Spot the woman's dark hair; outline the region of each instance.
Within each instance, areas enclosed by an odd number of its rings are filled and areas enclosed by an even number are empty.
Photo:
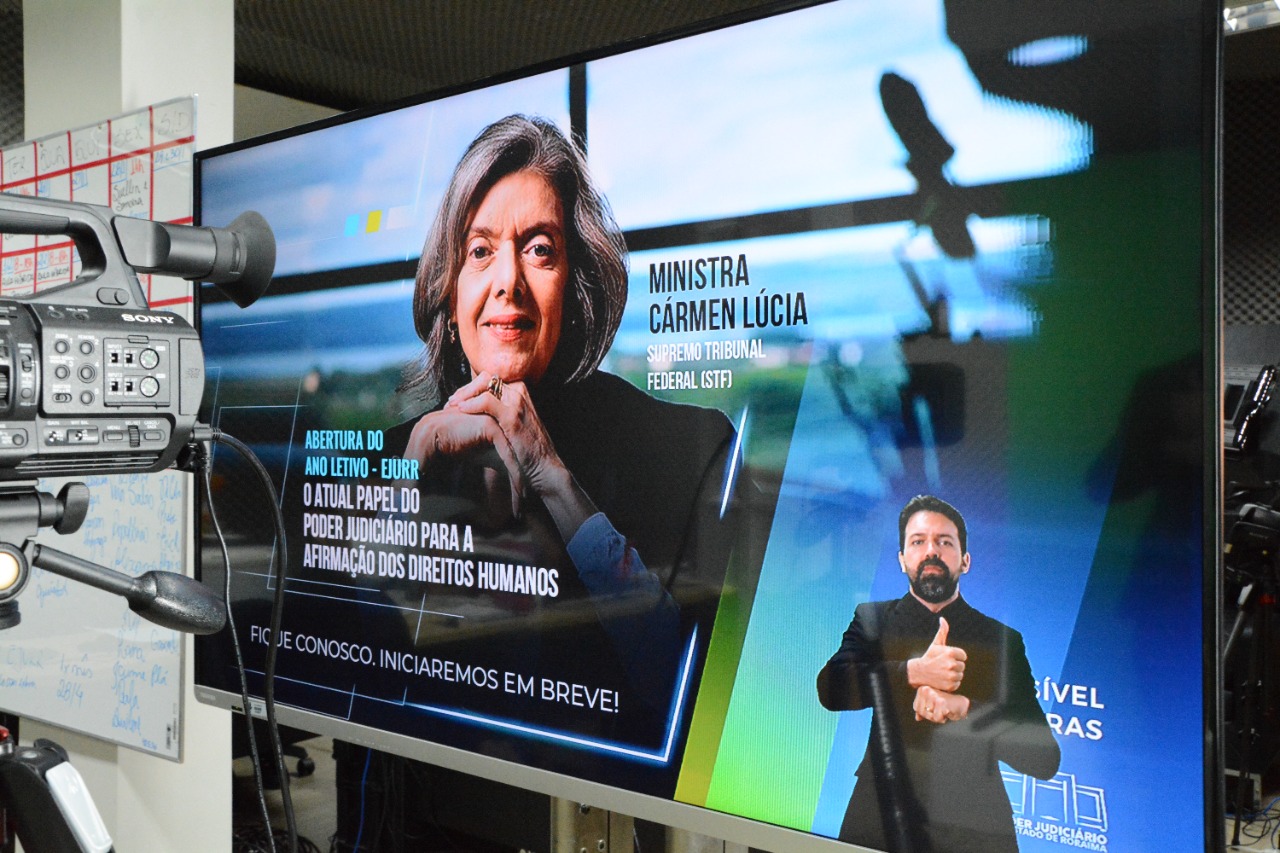
[[[457,165],[427,237],[416,275],[413,305],[414,327],[426,346],[418,359],[407,367],[400,390],[412,392],[433,405],[471,378],[463,350],[448,334],[452,296],[464,258],[467,224],[490,189],[508,175],[525,170],[542,176],[556,190],[564,211],[569,278],[564,296],[560,339],[543,381],[570,382],[586,377],[598,367],[618,330],[627,296],[627,260],[625,244],[606,201],[593,187],[582,152],[553,124],[543,118],[511,115],[488,126],[473,141]]]
[[[942,499],[929,495],[918,495],[910,500],[901,511],[899,519],[899,536],[900,554],[905,548],[905,535],[906,527],[911,517],[920,512],[934,512],[942,515],[954,523],[957,529],[960,550],[962,554],[967,553],[967,531],[964,518],[956,508]]]

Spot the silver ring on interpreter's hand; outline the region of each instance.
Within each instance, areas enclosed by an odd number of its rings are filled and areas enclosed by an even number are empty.
[[[493,376],[489,382],[487,388],[489,392],[498,399],[502,400],[505,384],[501,378],[497,376]]]

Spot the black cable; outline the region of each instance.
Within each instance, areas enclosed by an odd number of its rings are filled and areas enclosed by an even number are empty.
[[[264,702],[268,726],[278,771],[290,853],[297,853],[297,829],[290,791],[289,773],[285,761],[276,718],[274,695],[274,683],[282,621],[287,562],[287,542],[282,514],[276,490],[269,474],[250,447],[234,437],[214,429],[213,434],[214,441],[224,444],[239,453],[249,464],[259,478],[270,500],[275,534],[273,557],[277,557],[275,564],[275,585],[270,624],[270,640],[268,644],[264,677]]]
[[[282,844],[287,840],[282,837],[284,830],[278,829],[267,830],[257,825],[237,827],[233,830],[232,845],[232,853],[267,853],[276,849],[275,845],[277,840]],[[298,853],[323,853],[316,844],[304,836],[298,836]]]
[[[339,846],[337,834],[331,841],[330,853],[373,851],[380,853],[396,853],[408,849],[422,849],[418,847],[407,847],[406,843],[412,840],[407,832],[404,775],[408,759],[371,749],[367,749],[359,790],[359,819],[354,840],[341,839],[343,846]]]
[[[368,849],[382,853],[401,853],[405,848],[404,844],[406,837],[405,812],[406,791],[405,782],[405,770],[408,760],[402,757],[378,752],[378,783],[381,799],[380,815],[375,824],[375,833]]]
[[[377,838],[382,840],[384,832],[389,839],[389,853],[401,853],[404,834],[404,817],[403,758],[386,755],[381,763],[380,779],[382,788],[382,816],[379,822]],[[382,851],[387,844],[380,844],[370,849]]]
[[[244,663],[234,618],[231,595],[231,564],[227,545],[213,504],[211,479],[212,459],[211,454],[201,451],[202,483],[213,529],[221,550],[224,566],[224,599],[226,606],[228,623],[240,686],[247,730],[251,761],[263,826],[270,828],[270,817],[265,795],[265,790],[260,757],[250,711],[250,701]],[[268,838],[270,853],[276,853],[273,839],[269,833]]]

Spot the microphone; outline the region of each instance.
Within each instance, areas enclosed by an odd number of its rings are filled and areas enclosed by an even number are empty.
[[[211,590],[192,578],[173,572],[149,571],[135,579],[127,599],[131,610],[152,622],[181,632],[206,635],[218,632],[226,622],[226,608],[221,599]]]
[[[47,546],[32,543],[31,564],[50,572],[124,597],[132,611],[153,623],[185,633],[212,634],[222,629],[227,617],[225,604],[209,589],[194,579],[172,572],[150,571],[136,577],[101,566]]]

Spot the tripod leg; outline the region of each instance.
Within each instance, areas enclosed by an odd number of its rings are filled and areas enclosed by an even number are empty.
[[[16,834],[27,853],[67,853],[72,850],[87,853],[106,853],[111,850],[111,839],[78,773],[68,761],[64,749],[49,741],[37,740],[31,747],[18,747],[6,732],[0,742],[0,802],[4,803],[16,829]]]

